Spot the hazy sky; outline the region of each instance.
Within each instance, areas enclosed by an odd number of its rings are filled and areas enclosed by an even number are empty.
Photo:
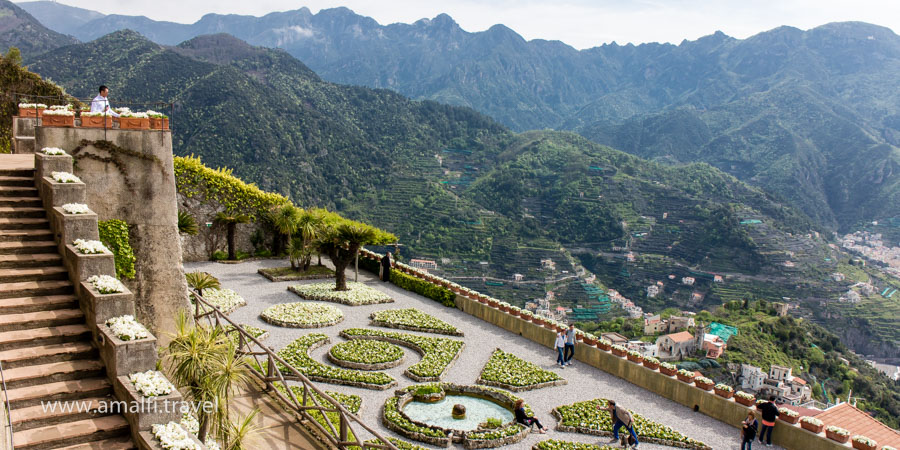
[[[298,9],[305,6],[316,12],[324,8],[345,6],[360,14],[372,17],[382,24],[401,22],[410,23],[422,18],[432,18],[441,13],[449,13],[466,31],[480,31],[498,23],[508,26],[527,39],[537,38],[563,41],[577,48],[586,48],[614,41],[619,43],[666,42],[677,43],[684,39],[691,40],[718,30],[732,36],[742,38],[782,25],[789,25],[804,29],[835,21],[864,21],[900,30],[900,0],[557,0],[464,0],[460,1],[414,0],[251,0],[59,0],[59,2],[108,14],[142,15],[158,20],[191,23],[207,13],[261,15],[272,12]]]

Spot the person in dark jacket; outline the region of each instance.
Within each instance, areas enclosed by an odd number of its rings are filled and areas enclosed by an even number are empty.
[[[755,417],[755,413],[753,411],[749,411],[746,419],[742,423],[742,437],[741,450],[752,450],[752,443],[756,436],[759,424]]]
[[[624,425],[634,440],[634,448],[637,448],[639,444],[638,437],[634,429],[634,421],[629,411],[621,406],[618,406],[614,400],[607,400],[607,408],[602,408],[598,404],[597,408],[603,410],[609,411],[612,415],[613,427],[613,433],[614,437],[609,443],[613,443],[619,442],[619,429]]]
[[[769,401],[764,403],[759,406],[761,413],[762,424],[760,433],[759,434],[759,442],[764,443],[764,437],[766,446],[771,446],[771,435],[775,425],[776,420],[778,416],[778,408],[775,402],[776,396],[770,396]]]
[[[529,427],[529,428],[536,424],[540,433],[545,434],[547,429],[541,425],[541,423],[535,417],[527,415],[524,408],[524,400],[520,399],[515,402],[515,418],[516,422]]]
[[[381,267],[380,274],[381,280],[385,282],[389,282],[390,280],[392,261],[392,256],[390,252],[387,252],[381,260]]]

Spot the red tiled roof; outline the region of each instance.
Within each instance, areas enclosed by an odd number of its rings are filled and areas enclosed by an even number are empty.
[[[860,434],[876,441],[879,447],[886,445],[900,448],[900,432],[889,427],[876,420],[866,413],[847,403],[843,403],[827,410],[815,416],[827,426],[832,425],[849,430],[852,435]]]
[[[796,412],[802,416],[807,416],[814,417],[824,412],[822,410],[810,408],[807,408],[799,406],[794,406],[786,404],[778,405],[779,408],[784,408],[792,410]]]
[[[792,378],[792,380],[793,382],[798,384],[805,385],[807,384],[807,382],[801,378],[796,376]]]
[[[678,343],[693,340],[693,335],[686,331],[675,333],[667,335],[665,336],[673,341]]]

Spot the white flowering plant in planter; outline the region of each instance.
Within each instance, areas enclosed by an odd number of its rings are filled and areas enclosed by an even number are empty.
[[[41,152],[46,155],[53,156],[58,156],[67,155],[67,154],[63,149],[55,147],[45,147],[41,149]]]
[[[611,348],[620,352],[627,352],[627,351],[626,347],[616,344],[617,345],[612,345]]]
[[[714,386],[715,389],[728,392],[732,392],[733,388],[727,384],[719,383]]]
[[[44,110],[48,108],[49,107],[45,104],[41,103],[32,103],[24,102],[18,104],[18,107],[24,109],[39,109]]]
[[[752,400],[755,398],[754,395],[748,393],[743,391],[738,391],[735,393],[735,397],[738,397],[747,400]]]
[[[45,116],[74,116],[75,112],[70,110],[64,109],[45,109],[42,114]]]
[[[129,379],[139,393],[145,397],[153,397],[167,395],[176,389],[174,385],[160,372],[155,370],[149,370],[145,372],[137,372],[129,375]]]
[[[679,369],[677,373],[682,376],[690,378],[694,378],[696,372],[688,370],[684,369]]]
[[[864,445],[870,447],[877,447],[877,442],[863,435],[855,435],[850,439],[853,441]]]
[[[626,353],[629,355],[636,358],[643,358],[643,356],[640,352],[633,350],[631,350]]]
[[[152,425],[151,430],[155,438],[159,440],[162,448],[169,450],[201,450],[201,446],[194,441],[189,433],[176,422],[170,422],[166,424],[156,424]]]
[[[69,104],[65,105],[53,105],[49,106],[50,111],[51,110],[71,110],[73,109],[73,105]]]
[[[77,183],[81,182],[80,178],[73,174],[68,172],[55,171],[51,173],[51,178],[55,181],[59,183]]]
[[[842,436],[849,436],[850,432],[848,430],[832,425],[827,427],[826,426],[826,430],[834,434]]]
[[[713,380],[709,378],[701,376],[701,377],[694,378],[696,382],[702,384],[708,385],[713,384]]]
[[[150,118],[161,119],[168,118],[168,116],[162,113],[156,111],[150,110],[146,111],[146,113]]]
[[[88,214],[92,212],[86,204],[78,203],[66,203],[61,207],[66,214]]]
[[[86,254],[97,254],[110,253],[110,251],[101,241],[97,240],[92,240],[76,239],[73,243],[73,245],[79,253]]]
[[[815,427],[822,426],[823,422],[820,420],[814,417],[810,416],[805,416],[800,419],[801,421],[809,424]]]
[[[132,315],[124,315],[122,316],[112,318],[106,321],[106,324],[115,336],[121,340],[126,341],[144,339],[149,337],[149,331],[141,324],[136,321]]]
[[[799,416],[799,413],[790,409],[786,408],[779,408],[778,411],[780,415],[782,415],[793,418]]]
[[[84,111],[80,113],[81,117],[97,117],[110,116],[109,112],[100,111],[96,112],[94,112]]]
[[[132,112],[131,110],[120,113],[120,116],[124,118],[128,118],[145,119],[151,117],[145,112]]]
[[[673,364],[666,362],[660,362],[660,367],[667,370],[674,370],[678,367]]]
[[[95,275],[85,280],[96,290],[102,294],[107,294],[120,293],[124,292],[125,288],[123,284],[119,280],[112,276],[108,275]]]

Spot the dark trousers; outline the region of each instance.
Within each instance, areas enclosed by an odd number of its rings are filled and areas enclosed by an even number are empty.
[[[619,438],[619,429],[624,426],[626,427],[630,434],[634,439],[636,444],[639,443],[638,437],[635,431],[633,426],[625,426],[624,422],[620,420],[616,419],[613,429],[614,438],[618,440]]]
[[[569,362],[572,358],[573,357],[575,352],[574,349],[574,344],[572,344],[566,343],[564,349],[564,360],[565,362]]]
[[[557,347],[558,353],[557,363],[562,364],[564,364],[565,361],[564,356],[564,348],[562,347]]]
[[[771,445],[771,436],[774,426],[768,426],[762,423],[759,438],[760,443],[764,442],[764,435],[766,438],[766,443]]]
[[[525,419],[525,420],[522,424],[529,427],[533,427],[535,425],[537,426],[539,430],[544,428],[537,418],[533,417],[529,417]]]
[[[752,450],[752,446],[753,438],[743,438],[741,445],[741,450]]]

